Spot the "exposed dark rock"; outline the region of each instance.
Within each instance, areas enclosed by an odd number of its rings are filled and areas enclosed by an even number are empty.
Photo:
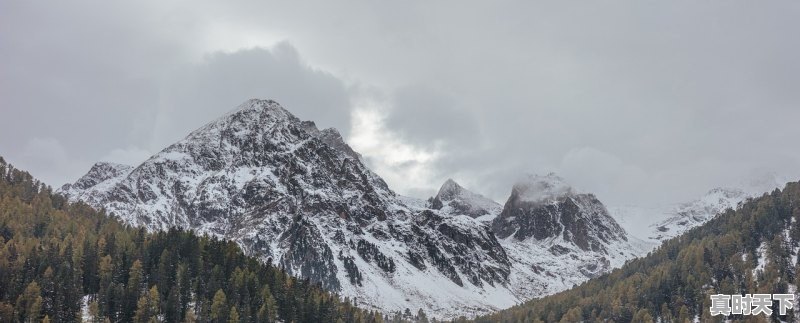
[[[492,229],[498,238],[503,239],[513,235],[514,240],[523,241],[527,239],[543,240],[560,236],[565,241],[573,244],[584,251],[607,252],[604,246],[613,241],[628,241],[625,232],[608,213],[605,207],[594,195],[576,193],[553,174],[543,177],[530,177],[514,186],[512,193],[499,216],[492,221]],[[555,254],[563,254],[563,249],[550,250]]]

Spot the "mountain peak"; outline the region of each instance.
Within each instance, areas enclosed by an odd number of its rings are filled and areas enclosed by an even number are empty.
[[[496,235],[502,239],[513,235],[516,240],[524,241],[532,237],[536,242],[554,238],[560,239],[585,251],[599,251],[606,252],[609,244],[626,240],[626,233],[608,213],[607,209],[594,195],[577,193],[568,185],[564,179],[551,172],[547,175],[526,175],[515,184],[511,194],[502,211],[493,221],[492,227]]]
[[[451,179],[447,179],[440,188],[436,196],[431,201],[431,207],[437,209],[444,209],[452,214],[458,214],[467,215],[473,218],[481,217],[487,215],[493,218],[501,211],[501,206],[496,202],[479,194],[469,191]]]
[[[133,166],[123,164],[108,162],[97,162],[90,168],[89,172],[76,182],[76,184],[81,183],[86,183],[86,181],[97,181],[101,182],[109,179],[117,177],[124,173],[129,172],[133,169]]]
[[[494,303],[517,300],[506,287],[511,265],[502,247],[485,224],[462,216],[449,216],[443,212],[424,209],[422,201],[411,201],[397,196],[380,177],[369,169],[344,141],[341,134],[333,128],[319,130],[313,122],[300,120],[272,100],[247,100],[236,109],[196,130],[183,139],[165,148],[133,169],[100,164],[80,181],[61,190],[68,198],[104,208],[128,224],[143,226],[151,231],[178,227],[232,240],[240,244],[246,252],[277,264],[293,275],[308,279],[328,289],[359,300],[367,306],[381,305],[386,311],[420,307],[432,313],[459,313],[458,308],[497,307]],[[443,286],[454,289],[497,288],[504,297],[495,301],[478,294],[455,299],[441,292]],[[472,212],[476,194],[465,192],[456,200],[468,201],[466,210]],[[383,293],[371,286],[392,286],[398,293]],[[446,210],[454,210],[459,203],[451,202]]]
[[[96,162],[87,173],[72,184],[66,184],[62,186],[61,191],[68,192],[72,190],[86,190],[90,188],[98,186],[102,183],[106,183],[119,178],[131,172],[134,167],[129,165],[107,162]]]
[[[231,126],[240,127],[248,125],[252,125],[267,126],[274,123],[300,123],[301,121],[277,102],[270,99],[251,99],[244,102],[221,117],[194,131],[190,136],[200,132],[204,132],[220,126],[230,128]]]
[[[352,149],[344,140],[342,136],[338,130],[334,128],[327,128],[316,132],[315,136],[320,139],[320,140],[345,156],[357,160],[361,160],[361,155],[357,152]]]
[[[281,110],[286,111],[279,103],[273,100],[269,99],[263,99],[253,98],[244,102],[237,107],[232,110],[231,113],[235,113],[248,110],[266,110],[264,109]]]
[[[436,197],[443,200],[449,200],[453,197],[457,195],[465,189],[457,183],[452,179],[448,178],[442,185],[439,190]]]
[[[512,189],[512,197],[516,197],[522,201],[531,202],[540,202],[549,201],[565,195],[571,195],[575,193],[571,186],[562,178],[554,173],[550,173],[544,176],[538,175],[528,174],[516,182]]]

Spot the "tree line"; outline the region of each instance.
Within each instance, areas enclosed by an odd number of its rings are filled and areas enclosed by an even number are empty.
[[[771,316],[710,316],[710,294],[777,294],[792,293],[800,283],[800,268],[797,255],[800,244],[800,183],[789,183],[786,187],[745,202],[736,210],[728,210],[708,222],[666,242],[645,257],[630,261],[621,268],[567,291],[527,302],[503,311],[477,318],[476,322],[691,322],[697,320],[704,322],[742,321],[747,322],[795,322],[797,309],[782,316],[775,310]],[[773,302],[773,309],[777,309],[777,302]]]
[[[281,269],[246,256],[236,244],[175,229],[165,232],[149,233],[142,229],[129,227],[83,203],[71,203],[26,172],[14,168],[0,157],[0,322],[73,322],[85,320],[96,322],[381,322],[393,320],[376,311],[366,311],[308,281],[294,278]]]

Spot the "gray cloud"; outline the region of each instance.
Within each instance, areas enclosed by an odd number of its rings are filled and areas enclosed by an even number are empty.
[[[244,49],[231,53],[218,52],[208,55],[201,63],[184,66],[171,74],[164,85],[152,133],[155,147],[180,139],[189,132],[218,117],[249,98],[271,98],[279,102],[299,118],[306,120],[313,120],[321,127],[336,127],[345,133],[349,129],[350,115],[349,91],[343,81],[326,72],[313,69],[303,62],[295,48],[284,41],[269,50],[261,48]]]
[[[365,156],[401,192],[424,196],[449,176],[500,201],[506,197],[511,183],[520,173],[557,171],[582,189],[592,191],[610,203],[665,203],[692,198],[714,186],[735,184],[742,177],[765,170],[796,178],[800,175],[800,153],[790,145],[800,134],[800,63],[800,42],[794,34],[800,27],[800,3],[698,2],[693,1],[590,3],[498,1],[489,3],[437,2],[378,3],[366,1],[309,4],[256,2],[179,2],[166,5],[156,1],[127,6],[81,1],[66,4],[0,3],[0,154],[54,183],[73,179],[95,159],[134,160],[157,150],[250,97],[274,97],[300,117],[341,129],[363,148]],[[383,114],[369,133],[350,128],[351,112],[370,108]],[[393,150],[419,152],[419,159],[388,157]],[[387,148],[364,139],[377,133]],[[41,158],[64,158],[70,162],[44,163]],[[59,152],[46,157],[33,151]],[[364,99],[375,104],[359,106]]]
[[[427,146],[433,146],[441,142],[463,144],[477,141],[480,135],[478,126],[470,110],[463,109],[465,102],[458,102],[456,98],[425,87],[413,86],[408,86],[397,89],[390,98],[392,104],[389,113],[387,126],[396,131],[403,138],[416,145]]]

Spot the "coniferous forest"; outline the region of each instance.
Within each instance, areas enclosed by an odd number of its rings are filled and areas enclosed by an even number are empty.
[[[0,157],[0,322],[75,322],[84,319],[101,322],[383,322],[381,313],[364,311],[307,281],[294,279],[281,270],[244,255],[236,244],[199,236],[187,231],[172,230],[168,232],[152,233],[129,227],[82,203],[70,203],[26,172],[15,169]]]
[[[800,183],[789,183],[783,191],[778,190],[743,203],[736,211],[728,210],[708,222],[666,242],[647,256],[629,262],[619,269],[564,292],[528,302],[494,314],[478,318],[477,322],[692,322],[723,322],[727,320],[749,322],[793,322],[797,308],[783,316],[778,315],[777,302],[773,301],[771,318],[763,314],[755,316],[732,315],[728,317],[710,315],[710,294],[774,294],[793,293],[800,282],[800,268],[797,255],[800,244]]]
[[[384,322],[383,314],[363,310],[307,281],[293,278],[280,269],[247,256],[235,244],[176,230],[154,233],[126,226],[83,203],[71,203],[26,172],[14,168],[0,158],[0,322],[71,322],[85,320],[107,322]],[[753,322],[793,321],[794,310],[781,317],[776,310],[771,316],[709,316],[710,294],[792,293],[800,281],[797,253],[800,246],[800,183],[790,183],[784,188],[745,202],[736,210],[728,210],[707,223],[665,243],[645,257],[631,261],[621,268],[567,291],[525,303],[475,320],[481,322],[719,322],[726,320]],[[386,321],[414,320],[427,321],[423,314],[404,313]]]

